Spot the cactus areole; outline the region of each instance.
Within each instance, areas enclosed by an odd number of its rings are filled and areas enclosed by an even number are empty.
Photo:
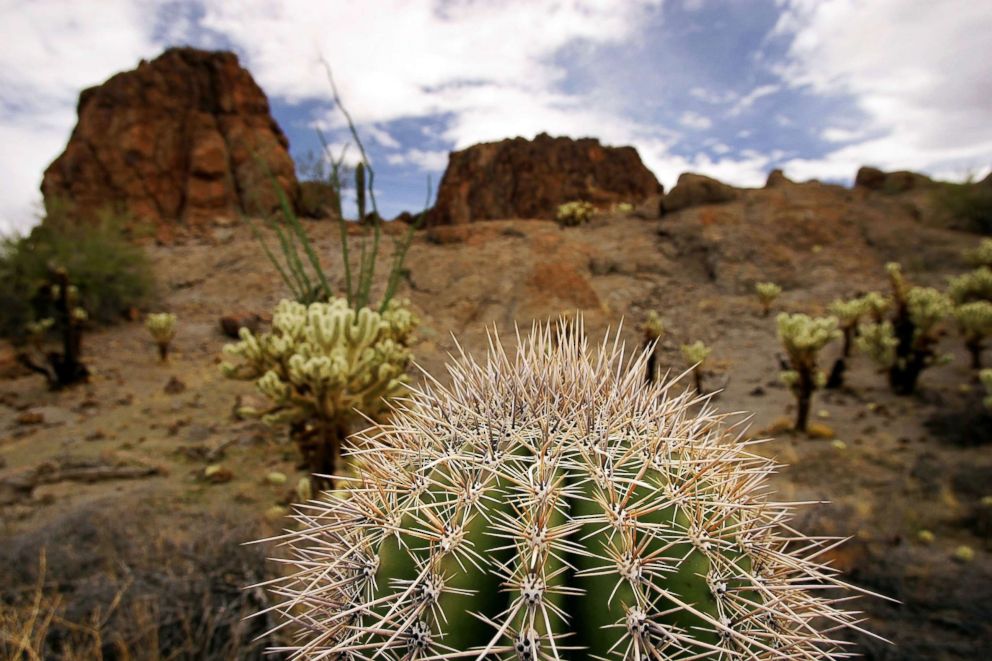
[[[788,526],[790,506],[768,501],[764,479],[775,465],[752,451],[739,429],[678,383],[643,384],[646,353],[626,360],[618,339],[609,336],[597,350],[589,349],[583,335],[548,325],[519,340],[516,354],[508,354],[495,336],[485,362],[463,357],[450,368],[451,386],[430,383],[396,405],[391,423],[359,434],[352,451],[355,473],[341,490],[296,508],[296,531],[285,535],[290,572],[271,587],[283,602],[276,608],[297,631],[293,659],[815,659],[845,656],[846,646],[833,638],[844,627],[857,627],[858,616],[839,607],[848,587],[812,558],[835,542],[802,536]]]

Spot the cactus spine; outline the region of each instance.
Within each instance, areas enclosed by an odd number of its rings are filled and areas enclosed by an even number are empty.
[[[161,362],[167,362],[170,344],[176,333],[176,315],[171,313],[154,313],[148,315],[146,322],[146,326],[156,343],[158,350]]]
[[[465,356],[451,368],[451,388],[432,382],[396,408],[391,424],[356,435],[355,478],[341,491],[295,509],[300,530],[285,536],[293,572],[271,587],[284,601],[275,610],[301,626],[293,658],[354,659],[819,659],[845,656],[843,642],[832,639],[838,629],[857,626],[858,615],[842,610],[834,591],[845,587],[833,570],[812,560],[833,542],[803,536],[788,526],[791,506],[767,501],[763,479],[774,470],[773,462],[752,452],[738,430],[688,392],[676,393],[672,382],[643,385],[645,354],[626,360],[618,337],[607,337],[597,353],[582,338],[547,327],[534,330],[511,357],[494,337],[487,360],[480,364]]]

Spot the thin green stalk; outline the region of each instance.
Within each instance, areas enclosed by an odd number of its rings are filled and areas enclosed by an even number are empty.
[[[246,215],[242,215],[243,220],[247,222],[255,238],[261,245],[268,259],[275,267],[283,280],[290,289],[296,299],[300,298],[293,282],[279,261],[272,252],[264,238],[253,221]]]

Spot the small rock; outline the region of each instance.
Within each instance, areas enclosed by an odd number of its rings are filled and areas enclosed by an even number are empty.
[[[232,313],[222,316],[219,321],[222,332],[227,336],[233,339],[239,339],[240,328],[246,328],[255,335],[258,331],[261,321],[260,315],[254,312],[242,311]]]
[[[832,447],[838,450],[846,450],[848,446],[846,442],[840,439],[834,439],[830,442]]]
[[[107,436],[103,430],[97,430],[85,436],[85,441],[93,441],[104,440]]]
[[[38,411],[25,411],[16,416],[16,420],[17,424],[24,425],[36,425],[41,424],[45,421],[44,414]]]
[[[266,475],[266,481],[268,484],[277,486],[285,484],[287,480],[287,477],[283,472],[273,471]]]
[[[163,389],[165,393],[173,395],[181,393],[186,390],[186,385],[176,377],[172,376],[164,387]]]
[[[974,560],[975,552],[970,546],[962,545],[956,548],[953,556],[956,561],[963,563],[969,563]]]
[[[203,475],[206,480],[214,484],[227,483],[233,478],[233,474],[230,470],[219,464],[208,465],[204,470]]]
[[[766,391],[763,387],[759,385],[752,389],[749,393],[750,396],[760,397],[765,395]]]
[[[313,489],[311,480],[307,477],[301,477],[298,481],[296,487],[296,494],[299,501],[306,502],[313,498]]]
[[[825,409],[821,409],[817,412],[817,416],[821,419],[826,419],[830,418],[830,412]]]
[[[833,429],[824,423],[812,422],[807,425],[807,434],[810,438],[825,439],[833,439],[836,435]]]

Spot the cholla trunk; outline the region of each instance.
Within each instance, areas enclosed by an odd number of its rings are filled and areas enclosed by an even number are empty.
[[[157,344],[160,362],[168,362],[169,345],[170,344],[161,342]]]
[[[576,334],[568,338],[546,326],[522,340],[516,356],[507,355],[495,337],[487,360],[479,364],[466,357],[452,367],[450,389],[432,381],[395,407],[391,423],[352,436],[353,475],[342,490],[296,508],[297,531],[282,537],[292,572],[269,587],[284,601],[274,610],[298,625],[292,659],[472,660],[623,659],[822,659],[847,657],[846,643],[835,639],[839,628],[858,628],[859,615],[843,610],[849,599],[834,570],[813,560],[837,541],[805,537],[787,525],[793,506],[770,501],[764,484],[775,463],[753,451],[741,428],[674,382],[643,384],[647,354],[625,360],[618,336],[607,339],[596,353]]]
[[[982,343],[982,339],[980,338],[969,338],[966,342],[966,347],[970,355],[971,363],[971,368],[975,370],[980,370],[982,367],[982,354],[983,348]]]
[[[311,475],[311,485],[315,491],[335,488],[333,476],[337,472],[342,443],[347,437],[350,431],[344,421],[331,419],[294,424],[290,430],[290,435],[298,447],[303,458],[303,466]]]

